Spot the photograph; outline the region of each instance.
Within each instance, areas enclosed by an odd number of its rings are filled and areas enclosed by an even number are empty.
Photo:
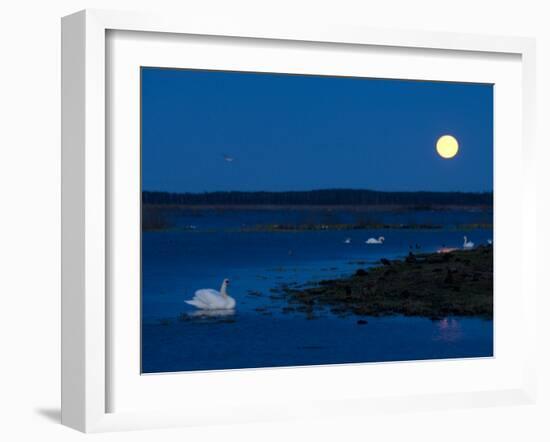
[[[140,92],[141,192],[141,298],[141,372],[145,374],[219,370],[375,363],[493,357],[493,106],[494,84],[326,75],[171,68],[142,66]]]

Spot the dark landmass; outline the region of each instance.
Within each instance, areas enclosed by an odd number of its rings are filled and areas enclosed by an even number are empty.
[[[329,230],[373,230],[392,229],[415,230],[434,230],[441,229],[445,226],[439,224],[417,223],[402,223],[398,224],[370,222],[362,222],[364,223],[340,224],[263,224],[252,226],[241,227],[238,231],[247,232],[291,232]],[[486,229],[492,229],[494,225],[486,223],[475,223],[471,224],[456,224],[454,229],[459,230]]]
[[[475,316],[492,319],[493,315],[493,246],[483,246],[472,250],[459,250],[448,253],[441,253],[409,255],[405,260],[381,260],[381,265],[367,270],[359,268],[354,275],[347,278],[320,281],[316,286],[300,289],[284,287],[283,292],[293,310],[306,313],[308,317],[314,315],[315,310],[327,308],[337,315],[355,314],[362,316],[375,316],[401,314],[408,316],[422,316],[432,318],[440,318],[451,315],[462,316]]]
[[[393,224],[370,222],[364,222],[362,223],[350,223],[328,224],[314,224],[310,223],[306,224],[261,224],[253,226],[249,226],[241,228],[240,231],[261,232],[284,232],[307,231],[332,230],[354,230],[377,229],[439,229],[444,226],[433,224]]]
[[[142,201],[144,205],[208,206],[351,206],[410,206],[415,210],[430,209],[435,206],[480,206],[493,207],[493,192],[427,192],[423,191],[415,192],[391,192],[357,189],[321,189],[308,191],[266,192],[262,191],[254,192],[233,191],[221,192],[189,193],[177,193],[146,191],[142,191]]]
[[[390,223],[368,222],[360,222],[356,223],[320,224],[307,223],[309,224],[262,224],[223,229],[224,231],[231,232],[293,232],[316,231],[336,231],[357,230],[389,230],[393,229],[406,230],[436,230],[441,229],[445,226],[439,224],[419,223]],[[165,216],[160,212],[153,210],[146,210],[142,220],[142,231],[195,231],[200,232],[205,230],[198,229],[196,226],[176,226],[169,221],[169,217]],[[466,231],[476,229],[492,229],[494,224],[486,223],[465,223],[463,224],[454,224],[453,229],[460,231]]]

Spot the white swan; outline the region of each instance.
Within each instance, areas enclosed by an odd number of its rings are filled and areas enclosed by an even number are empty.
[[[463,247],[465,249],[470,249],[474,247],[474,243],[470,241],[468,241],[466,236],[464,236],[464,240]]]
[[[364,243],[369,244],[383,244],[383,243],[385,239],[383,236],[381,236],[377,239],[373,238],[370,238]]]
[[[351,244],[352,240],[351,242],[351,238],[346,238],[344,241],[345,244]]]
[[[235,308],[236,302],[234,298],[230,297],[227,293],[227,287],[229,284],[229,279],[224,279],[219,292],[213,289],[201,289],[196,291],[192,300],[186,300],[185,302],[198,308],[204,310],[222,310]]]

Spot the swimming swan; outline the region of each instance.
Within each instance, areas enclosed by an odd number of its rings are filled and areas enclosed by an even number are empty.
[[[235,308],[236,303],[235,299],[229,296],[226,291],[229,284],[229,279],[224,279],[219,292],[213,289],[201,289],[196,291],[192,300],[186,300],[185,302],[198,308],[204,310],[222,310]]]
[[[381,236],[377,239],[373,238],[369,238],[366,242],[366,244],[383,244],[383,242],[385,239],[385,238]]]
[[[463,247],[465,249],[470,249],[474,247],[474,243],[470,241],[468,241],[466,236],[464,236],[464,240]]]

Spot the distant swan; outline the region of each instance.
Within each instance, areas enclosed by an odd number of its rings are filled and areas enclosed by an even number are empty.
[[[383,236],[381,236],[377,239],[373,238],[369,238],[366,242],[366,244],[383,244],[383,243],[385,239]]]
[[[466,236],[464,236],[464,240],[463,247],[465,249],[470,249],[474,247],[474,243],[470,241],[468,241]]]
[[[351,242],[351,238],[346,238],[344,242],[346,244],[351,244],[352,240]]]
[[[192,300],[186,300],[185,302],[198,308],[204,310],[222,310],[235,308],[236,303],[235,299],[229,296],[226,291],[229,284],[229,279],[224,279],[219,292],[213,289],[201,289],[196,291]]]

